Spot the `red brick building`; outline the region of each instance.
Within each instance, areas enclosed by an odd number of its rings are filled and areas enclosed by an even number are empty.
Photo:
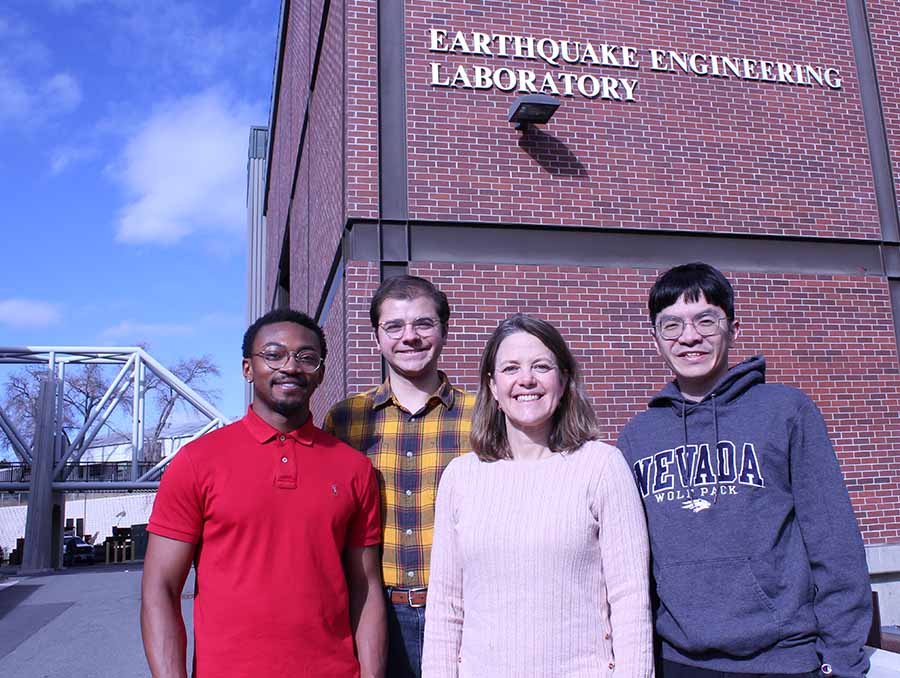
[[[287,304],[316,316],[327,330],[330,347],[326,383],[317,395],[318,419],[331,402],[380,382],[383,373],[367,318],[368,300],[382,277],[402,270],[428,277],[448,294],[454,312],[443,367],[456,382],[474,388],[481,348],[498,321],[516,310],[538,315],[558,325],[585,366],[590,393],[610,439],[669,377],[651,343],[645,308],[646,293],[658,272],[678,263],[701,259],[720,267],[735,283],[743,329],[735,358],[766,354],[770,380],[800,386],[817,401],[829,423],[878,582],[900,578],[900,372],[897,343],[900,322],[900,239],[896,182],[900,159],[900,9],[885,0],[762,2],[647,0],[538,3],[508,1],[283,0],[264,189],[265,255],[258,284],[268,307]],[[561,105],[548,124],[519,131],[506,118],[514,98],[537,91],[556,97]],[[881,582],[884,623],[900,623],[900,593]]]

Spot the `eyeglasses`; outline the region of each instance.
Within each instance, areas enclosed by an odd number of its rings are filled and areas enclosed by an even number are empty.
[[[296,351],[290,351],[282,347],[273,347],[252,355],[260,357],[270,369],[276,370],[283,369],[288,363],[289,358],[293,358],[294,362],[299,366],[300,370],[306,373],[314,373],[322,366],[324,359],[314,352],[300,350]]]
[[[727,318],[714,315],[700,315],[688,321],[675,317],[667,317],[658,321],[655,327],[656,334],[665,340],[673,340],[681,337],[687,325],[691,325],[700,336],[707,337],[715,335],[721,331],[723,320],[726,324],[731,321]]]
[[[393,339],[401,338],[407,325],[411,326],[415,334],[422,336],[427,336],[435,332],[439,327],[441,323],[437,318],[427,317],[420,317],[412,321],[392,320],[382,323],[377,324],[385,333],[389,337]]]

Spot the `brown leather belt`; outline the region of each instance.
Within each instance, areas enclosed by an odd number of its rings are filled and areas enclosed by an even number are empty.
[[[427,593],[427,588],[411,588],[407,589],[391,588],[389,595],[391,603],[396,604],[404,604],[414,608],[424,607],[426,603]]]

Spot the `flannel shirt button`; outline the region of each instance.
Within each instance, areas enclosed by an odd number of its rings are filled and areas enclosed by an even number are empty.
[[[410,578],[414,577],[415,573],[414,571],[408,571],[407,574],[408,577]]]
[[[406,535],[412,535],[412,529],[407,529],[405,532]]]
[[[410,458],[413,456],[413,452],[411,451],[407,451],[406,454],[407,457]]]
[[[411,496],[412,492],[411,490],[407,489],[405,492],[406,496]]]

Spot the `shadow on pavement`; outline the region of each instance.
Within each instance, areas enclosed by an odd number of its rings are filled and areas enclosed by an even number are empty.
[[[17,584],[0,590],[0,620],[14,609],[41,587],[37,585]]]
[[[14,619],[0,619],[0,658],[4,657],[14,650],[26,640],[72,606],[73,602],[33,605],[23,605],[16,614]]]

